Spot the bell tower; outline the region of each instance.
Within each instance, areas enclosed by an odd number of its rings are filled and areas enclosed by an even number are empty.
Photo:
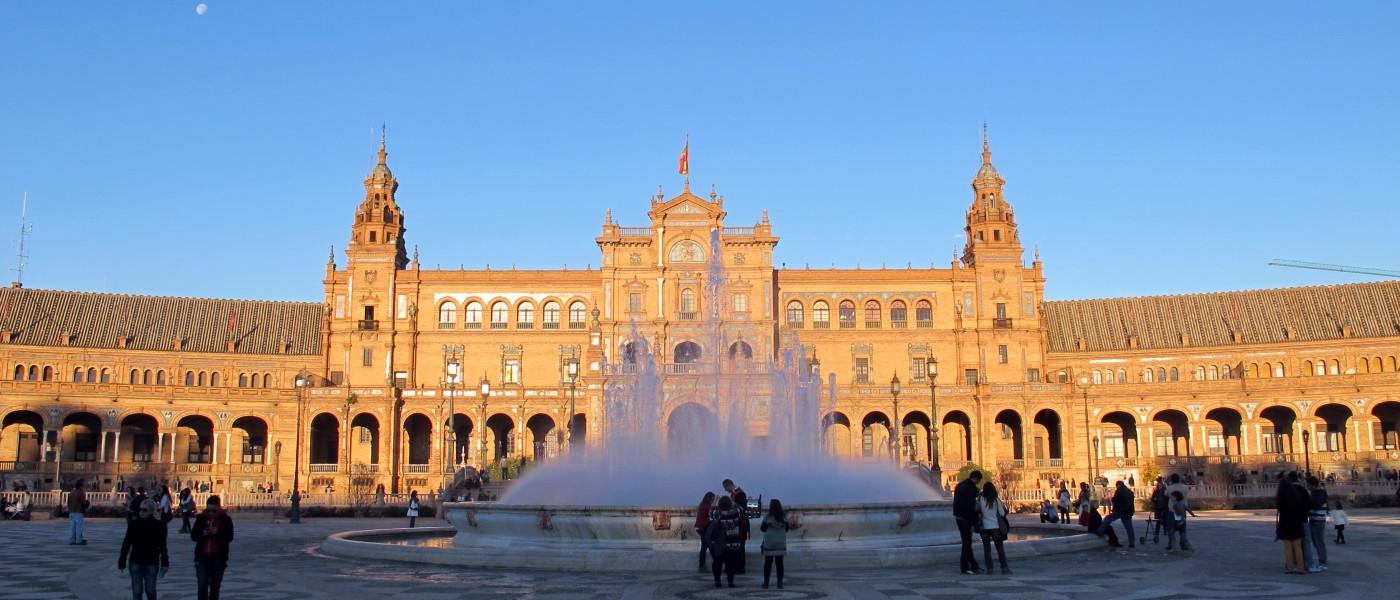
[[[349,244],[346,251],[349,262],[392,262],[394,269],[404,269],[408,262],[403,233],[405,228],[403,215],[396,203],[395,194],[398,187],[397,181],[388,167],[385,139],[382,132],[377,163],[364,180],[365,197],[356,210]]]
[[[966,239],[962,262],[968,266],[975,266],[979,256],[1014,257],[1019,263],[1022,252],[1012,207],[1003,196],[1004,179],[1000,177],[992,163],[985,123],[982,132],[983,145],[981,166],[971,183],[973,191],[973,200],[966,213]]]

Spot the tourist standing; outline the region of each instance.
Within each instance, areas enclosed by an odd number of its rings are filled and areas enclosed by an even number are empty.
[[[984,552],[984,560],[987,565],[986,574],[993,574],[991,547],[995,545],[1002,573],[1011,574],[1004,551],[1004,541],[1009,531],[1009,524],[1006,519],[1008,509],[999,499],[995,485],[990,481],[982,486],[981,494],[976,500],[977,519],[980,526],[980,534]]]
[[[1124,526],[1130,548],[1135,547],[1135,542],[1132,518],[1135,511],[1135,502],[1133,493],[1121,479],[1116,484],[1116,489],[1111,501],[1111,514],[1103,522],[1101,529],[1110,529],[1115,521],[1121,521]]]
[[[741,539],[737,565],[739,574],[746,574],[746,543],[750,536],[750,525],[747,513],[747,494],[742,488],[737,486],[731,479],[725,479],[722,483],[723,488],[730,496],[741,516],[740,525]]]
[[[1307,487],[1309,491],[1310,508],[1308,517],[1309,531],[1309,540],[1313,546],[1317,563],[1310,565],[1310,572],[1326,571],[1328,561],[1325,537],[1326,518],[1329,506],[1327,493],[1315,476],[1307,476]]]
[[[955,487],[953,495],[953,513],[960,537],[961,546],[960,563],[960,571],[964,574],[981,574],[982,570],[975,559],[972,549],[972,533],[977,517],[977,498],[982,475],[980,471],[974,470],[968,476]]]
[[[777,582],[777,589],[783,589],[784,567],[784,559],[786,548],[786,540],[788,528],[783,507],[778,499],[771,499],[768,513],[761,522],[760,529],[764,534],[761,549],[764,560],[763,572],[764,576],[762,587],[766,590],[769,586],[771,569],[776,562]]]
[[[1190,488],[1182,480],[1181,476],[1176,473],[1172,473],[1168,479],[1169,483],[1166,488],[1166,493],[1169,498],[1173,492],[1180,492],[1186,505],[1186,509],[1189,516],[1194,517],[1198,516],[1190,509],[1189,496]]]
[[[418,495],[416,490],[411,490],[407,506],[406,515],[409,520],[409,528],[415,528],[416,524],[416,519],[419,515],[419,511],[420,505]]]
[[[716,588],[721,586],[720,575],[722,568],[727,577],[729,587],[735,587],[734,579],[739,567],[739,558],[743,550],[743,542],[740,523],[743,519],[743,512],[737,509],[732,499],[728,496],[719,497],[718,507],[708,527],[711,533],[709,542],[712,554],[712,572]]]
[[[124,570],[130,567],[130,577],[133,600],[141,600],[144,591],[147,600],[157,600],[157,576],[164,577],[169,568],[169,558],[167,548],[167,530],[165,524],[156,518],[159,508],[155,501],[145,500],[138,511],[138,518],[129,523],[122,544],[118,561],[118,570]]]
[[[1303,524],[1306,519],[1307,506],[1290,482],[1285,478],[1280,478],[1275,498],[1277,514],[1275,536],[1284,543],[1285,573],[1294,574],[1306,574],[1306,565],[1302,545],[1304,535]]]
[[[67,507],[69,522],[69,545],[86,545],[87,542],[84,537],[84,515],[89,506],[81,479],[74,484],[67,500]]]
[[[710,518],[716,496],[714,492],[706,492],[698,506],[694,525],[701,542],[699,557],[699,570],[702,574],[706,569],[706,556],[709,551],[708,537],[706,531]]]
[[[178,533],[189,533],[191,525],[191,519],[193,516],[196,508],[192,490],[186,486],[180,493],[180,502],[179,507],[182,519],[182,526]]]
[[[1347,523],[1347,516],[1345,512],[1341,501],[1337,501],[1334,509],[1331,513],[1332,521],[1336,532],[1335,543],[1340,544],[1346,544],[1344,530]]]
[[[1171,529],[1176,523],[1167,523],[1169,507],[1171,499],[1162,480],[1158,478],[1154,485],[1153,491],[1150,500],[1153,518],[1155,519],[1155,524],[1151,524],[1154,544],[1159,542],[1160,534],[1164,527],[1167,527],[1169,551],[1171,546]],[[1146,531],[1143,538],[1145,544]]]
[[[158,517],[162,523],[169,523],[173,518],[172,505],[173,503],[169,487],[163,484],[157,501],[158,511]]]
[[[1167,552],[1173,552],[1174,542],[1179,537],[1179,548],[1184,551],[1191,549],[1186,533],[1187,505],[1184,497],[1180,491],[1173,491],[1170,496],[1170,500],[1164,516],[1167,521],[1164,525],[1167,530],[1167,537],[1168,541]]]
[[[199,600],[218,600],[219,592],[229,557],[229,546],[234,538],[234,528],[231,518],[221,510],[219,497],[215,495],[209,497],[206,502],[206,509],[195,521],[191,529],[190,535],[194,543],[195,566]]]
[[[1311,494],[1306,485],[1306,476],[1294,470],[1287,475],[1287,480],[1291,486],[1291,490],[1301,508],[1302,534],[1302,539],[1301,543],[1304,560],[1302,568],[1307,571],[1317,572],[1318,563],[1315,549],[1312,543],[1310,530],[1308,522],[1308,516],[1311,506]]]
[[[1094,508],[1093,504],[1092,493],[1090,486],[1088,482],[1079,482],[1079,495],[1076,503],[1080,515],[1083,515],[1090,510]]]
[[[1058,503],[1058,510],[1060,518],[1060,523],[1065,524],[1070,524],[1069,515],[1072,498],[1071,494],[1068,490],[1066,484],[1062,481],[1060,484],[1057,497]]]

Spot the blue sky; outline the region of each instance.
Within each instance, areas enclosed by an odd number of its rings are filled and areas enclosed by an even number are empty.
[[[12,267],[21,193],[30,193],[29,287],[222,297],[318,300],[327,248],[342,249],[373,158],[373,127],[388,121],[391,165],[400,181],[410,244],[419,244],[425,265],[555,267],[599,262],[593,238],[608,207],[624,225],[644,225],[648,198],[660,184],[670,196],[681,188],[674,161],[689,131],[693,187],[720,186],[732,226],[750,224],[766,206],[781,241],[775,260],[793,266],[948,265],[960,234],[984,118],[1028,249],[1037,244],[1046,265],[1049,298],[1106,297],[1358,281],[1369,277],[1267,267],[1272,257],[1394,268],[1400,157],[1400,7],[1397,3],[940,3],[266,2],[209,0],[206,15],[195,15],[195,2],[7,2],[0,17],[0,121],[0,231],[11,245],[2,262]]]

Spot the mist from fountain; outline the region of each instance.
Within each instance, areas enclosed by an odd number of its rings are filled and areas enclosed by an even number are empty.
[[[796,334],[777,360],[755,357],[744,337],[745,323],[721,320],[720,302],[732,296],[718,252],[711,251],[702,298],[706,309],[700,324],[703,355],[696,361],[660,365],[636,322],[615,363],[601,365],[608,377],[603,393],[602,447],[574,446],[567,455],[534,465],[501,497],[500,504],[572,506],[694,506],[706,490],[719,492],[723,479],[732,479],[754,498],[779,498],[786,504],[833,504],[914,502],[940,499],[941,495],[914,474],[885,461],[839,461],[830,457],[823,443],[822,415],[831,413],[835,405],[835,375],[830,375],[824,407],[822,379],[812,368]],[[711,249],[720,247],[718,232],[712,234]]]

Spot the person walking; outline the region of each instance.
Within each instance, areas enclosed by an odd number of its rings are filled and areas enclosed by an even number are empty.
[[[1083,515],[1093,508],[1093,502],[1092,491],[1088,482],[1079,482],[1079,494],[1076,503],[1078,514]]]
[[[1296,471],[1288,473],[1286,479],[1291,486],[1291,490],[1302,511],[1302,539],[1301,543],[1304,560],[1302,568],[1306,571],[1313,572],[1319,572],[1316,551],[1311,539],[1311,533],[1308,522],[1308,516],[1311,506],[1311,494],[1306,485],[1306,475]]]
[[[69,545],[86,545],[87,541],[84,536],[84,515],[89,505],[83,486],[83,482],[79,480],[74,485],[67,499],[67,507],[69,522]]]
[[[782,505],[778,499],[771,499],[768,513],[761,522],[760,529],[763,534],[761,549],[764,560],[763,572],[764,576],[762,588],[768,590],[771,570],[776,563],[777,581],[777,589],[783,589],[784,567],[784,560],[788,527]]]
[[[730,496],[722,496],[708,526],[710,533],[709,540],[712,556],[712,572],[716,588],[721,586],[721,569],[727,576],[729,587],[735,587],[734,579],[739,567],[739,557],[743,550],[743,543],[740,522],[744,518],[742,511],[738,510]]]
[[[169,523],[173,518],[173,500],[168,485],[162,485],[161,490],[157,499],[157,516],[162,523]]]
[[[706,492],[698,506],[694,527],[701,542],[699,557],[699,571],[702,573],[706,571],[706,556],[710,549],[706,532],[716,496],[715,492]]]
[[[1116,484],[1116,489],[1111,501],[1111,513],[1103,522],[1101,529],[1105,530],[1110,529],[1115,521],[1122,521],[1130,548],[1136,547],[1132,519],[1135,509],[1135,502],[1133,493],[1121,479]]]
[[[1285,574],[1306,574],[1306,565],[1302,547],[1304,523],[1307,513],[1307,506],[1290,482],[1285,478],[1280,478],[1275,498],[1277,515],[1276,519],[1275,538],[1284,542]]]
[[[167,548],[167,526],[157,518],[159,510],[158,504],[147,499],[139,509],[137,519],[129,523],[122,543],[117,566],[119,570],[129,570],[133,600],[142,600],[143,591],[147,600],[157,600],[157,577],[164,577],[169,569],[169,558]]]
[[[990,481],[982,486],[981,494],[976,500],[977,519],[980,526],[980,534],[984,552],[984,559],[987,565],[986,575],[993,574],[991,548],[994,543],[1002,574],[1011,574],[1004,551],[1004,542],[1009,532],[1009,524],[1006,519],[1008,511],[1006,505],[999,500],[996,486]]]
[[[1179,538],[1179,548],[1184,551],[1192,549],[1186,536],[1186,522],[1188,511],[1184,496],[1178,491],[1173,491],[1170,496],[1170,500],[1163,516],[1165,520],[1163,527],[1167,530],[1168,552],[1174,552],[1174,542]]]
[[[180,493],[180,497],[179,508],[182,520],[182,526],[178,533],[189,533],[191,525],[191,519],[194,515],[196,507],[192,491],[186,486]]]
[[[199,600],[218,600],[222,581],[229,557],[229,546],[234,538],[234,527],[231,518],[221,510],[219,496],[211,495],[206,502],[206,509],[194,522],[189,535],[194,542],[194,558]]]
[[[1061,524],[1070,524],[1069,514],[1072,498],[1065,483],[1061,481],[1057,495],[1058,505],[1058,510]]]
[[[741,516],[740,524],[741,536],[737,567],[739,575],[746,573],[746,543],[750,536],[751,528],[747,512],[747,493],[730,479],[725,479],[722,483],[722,487],[730,496]]]
[[[1327,492],[1315,476],[1308,476],[1306,481],[1309,494],[1310,508],[1308,516],[1309,533],[1309,540],[1313,546],[1316,559],[1315,564],[1310,565],[1309,572],[1319,572],[1328,570],[1328,559],[1325,538],[1325,529],[1329,505]]]
[[[407,504],[406,515],[409,520],[409,528],[415,528],[416,524],[416,520],[419,515],[420,502],[416,490],[412,490]]]
[[[1336,534],[1334,542],[1338,544],[1346,544],[1344,533],[1348,518],[1345,512],[1341,501],[1335,502],[1335,509],[1330,513]]]
[[[1164,527],[1168,527],[1169,550],[1171,545],[1171,531],[1170,527],[1174,527],[1175,523],[1170,524],[1166,523],[1171,498],[1168,494],[1166,486],[1159,477],[1154,486],[1150,501],[1154,523],[1148,523],[1152,532],[1154,544],[1159,542],[1160,534]],[[1145,531],[1142,541],[1145,543],[1147,533]]]
[[[977,498],[982,475],[980,471],[974,470],[968,476],[955,487],[953,495],[953,514],[959,533],[961,545],[960,564],[960,571],[964,574],[979,574],[983,572],[975,559],[972,549],[972,534],[977,518]]]

